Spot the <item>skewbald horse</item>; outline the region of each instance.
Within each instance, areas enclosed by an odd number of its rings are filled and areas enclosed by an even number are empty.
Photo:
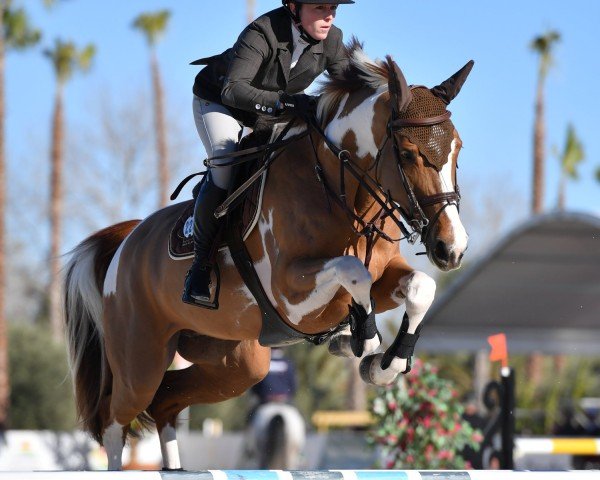
[[[461,142],[445,108],[460,90],[472,66],[472,61],[436,88],[408,87],[400,70],[389,56],[386,61],[370,61],[355,40],[348,51],[352,63],[344,78],[327,80],[323,87],[316,114],[327,140],[312,131],[291,144],[270,167],[257,227],[245,241],[263,287],[274,307],[291,327],[308,334],[333,331],[348,317],[348,306],[352,301],[368,314],[383,312],[406,304],[402,335],[414,336],[435,295],[435,281],[411,267],[400,252],[397,240],[401,237],[400,222],[380,213],[382,203],[394,207],[420,235],[430,261],[442,270],[458,268],[467,245],[467,235],[459,219],[456,168]],[[121,453],[133,419],[156,422],[165,469],[181,469],[175,430],[177,414],[191,404],[220,402],[240,395],[268,373],[271,349],[258,344],[262,313],[237,271],[227,248],[220,251],[217,258],[221,274],[220,309],[211,311],[181,303],[182,283],[190,261],[175,261],[166,253],[170,229],[182,212],[184,204],[176,204],[155,212],[143,221],[130,221],[114,225],[92,235],[75,248],[66,268],[65,289],[66,326],[78,413],[86,430],[107,449],[109,470],[121,469]],[[373,353],[379,346],[379,335],[364,339],[361,373],[366,382],[386,384],[411,367],[399,344],[384,353]],[[351,357],[348,327],[333,337],[329,349]],[[378,190],[365,189],[363,179],[339,171],[341,158],[378,184]],[[377,233],[368,238],[356,231],[361,219],[376,219]],[[167,370],[177,352],[193,365],[181,370]],[[344,205],[331,199],[332,192],[345,194]],[[287,138],[306,130],[306,125],[292,127]],[[342,148],[346,157],[333,155],[331,144]],[[315,158],[321,167],[320,175],[315,175]]]

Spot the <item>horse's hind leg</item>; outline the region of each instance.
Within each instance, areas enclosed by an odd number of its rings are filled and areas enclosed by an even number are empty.
[[[106,452],[108,460],[108,470],[122,470],[122,454],[129,426],[124,426],[115,421],[106,428],[102,436],[102,442]]]
[[[159,388],[151,404],[148,408],[148,412],[155,421],[161,444],[164,468],[170,470],[181,468],[176,436],[176,420],[178,413],[189,405],[215,403],[239,396],[264,377],[268,373],[270,358],[270,349],[259,345],[257,341],[227,341],[214,339],[207,337],[198,337],[198,358],[193,360],[203,364],[194,364],[185,369],[167,371]],[[182,354],[187,360],[192,360],[191,356]]]
[[[103,443],[106,449],[109,460],[109,470],[119,470],[121,466],[121,454],[131,422],[141,415],[151,403],[153,398],[174,355],[177,341],[177,335],[163,339],[147,320],[150,315],[114,315],[114,305],[106,301],[105,316],[105,347],[112,374],[112,389],[106,400],[107,405],[102,434]],[[124,331],[123,323],[114,321],[114,318],[128,318],[129,332]]]

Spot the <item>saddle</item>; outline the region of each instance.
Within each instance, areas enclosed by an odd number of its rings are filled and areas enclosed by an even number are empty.
[[[175,260],[184,260],[194,257],[193,245],[193,218],[195,199],[204,179],[193,188],[193,199],[186,202],[183,212],[174,224],[169,237],[168,251],[171,258]],[[265,171],[260,180],[251,185],[239,201],[239,209],[236,209],[238,225],[242,232],[242,240],[246,239],[257,224],[267,172]],[[232,191],[236,190],[241,184],[261,167],[262,163],[260,159],[237,165],[233,173],[233,186]],[[249,149],[263,145],[269,141],[270,131],[254,131],[242,139],[239,146],[239,150]],[[227,247],[226,237],[221,236],[219,250]]]
[[[240,275],[255,298],[262,314],[262,325],[259,341],[261,345],[270,347],[287,345],[306,340],[316,344],[321,344],[340,329],[344,327],[347,322],[334,330],[318,334],[308,335],[294,329],[283,320],[266,295],[244,242],[257,223],[261,208],[262,198],[268,170],[264,170],[260,179],[255,182],[229,207],[226,219],[226,224],[219,249],[228,248]],[[171,230],[168,249],[170,257],[177,260],[193,258],[193,217],[194,201],[190,200]],[[269,155],[268,153],[252,161],[242,163],[234,167],[232,192],[234,191],[250,177],[262,168]],[[271,136],[271,130],[256,130],[240,142],[239,150],[251,151],[267,144]],[[215,298],[212,308],[218,308],[218,298],[220,277],[217,264],[214,265],[217,279]],[[193,194],[194,199],[204,178],[194,189]]]

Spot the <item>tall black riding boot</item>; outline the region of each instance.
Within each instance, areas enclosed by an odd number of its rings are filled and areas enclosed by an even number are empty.
[[[227,190],[221,189],[212,182],[210,173],[202,185],[195,202],[194,213],[194,233],[193,233],[195,257],[192,265],[186,276],[182,301],[199,306],[206,306],[201,303],[210,301],[210,281],[212,266],[210,257],[219,228],[220,220],[214,216],[215,209],[227,198]]]

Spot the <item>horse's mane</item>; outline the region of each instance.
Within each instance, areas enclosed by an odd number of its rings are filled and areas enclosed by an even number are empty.
[[[363,45],[354,35],[345,46],[346,54],[349,59],[349,65],[339,76],[327,76],[316,93],[321,96],[318,109],[318,117],[322,124],[327,123],[337,111],[341,102],[345,96],[364,88],[369,88],[375,91],[382,87],[387,87],[390,76],[388,63],[370,59],[363,50]]]
[[[340,74],[334,77],[327,74],[315,94],[320,96],[317,112],[317,119],[322,126],[328,123],[337,111],[341,102],[345,96],[364,88],[370,88],[374,92],[383,87],[387,87],[390,76],[389,63],[378,60],[372,60],[364,52],[363,45],[354,35],[344,47],[345,53],[349,60],[349,64]],[[285,112],[278,117],[266,116],[260,116],[253,128],[260,131],[273,131],[274,127],[295,120],[293,114]]]

